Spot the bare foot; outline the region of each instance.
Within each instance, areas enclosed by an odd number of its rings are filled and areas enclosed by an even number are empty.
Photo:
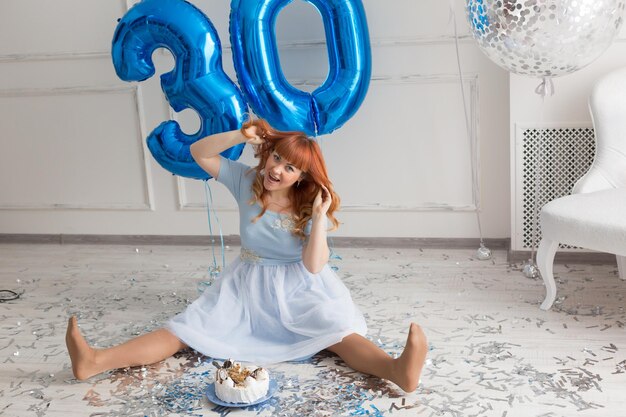
[[[97,368],[95,358],[96,351],[89,346],[78,328],[76,317],[73,316],[69,318],[66,334],[66,344],[72,364],[72,370],[75,377],[79,380],[84,380],[100,372]]]
[[[391,380],[406,392],[412,392],[417,388],[428,349],[426,336],[419,325],[411,323],[405,347],[400,357],[394,360],[393,378]]]

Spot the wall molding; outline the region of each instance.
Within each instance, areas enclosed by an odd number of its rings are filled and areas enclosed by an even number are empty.
[[[0,54],[0,64],[5,63],[43,61],[66,60],[97,59],[111,59],[111,54],[110,50],[96,50],[92,51],[63,51],[47,53]],[[398,37],[377,38],[370,40],[371,47],[381,48],[396,47],[411,47],[445,45],[454,45],[455,41],[454,36],[448,35],[440,35],[438,36]],[[318,40],[307,40],[287,42],[279,42],[277,46],[279,50],[326,48],[326,40],[316,39]],[[460,35],[458,39],[460,44],[474,44],[478,47],[471,35]],[[232,53],[232,46],[222,44],[222,53]],[[626,37],[619,37],[614,40],[615,43],[622,43],[626,42]],[[164,54],[168,53],[161,47],[156,53]]]
[[[341,208],[342,212],[473,212],[480,211],[480,192],[472,192],[472,200],[469,204],[453,205],[443,202],[431,202],[420,205],[394,205],[372,204],[343,204]],[[407,74],[398,76],[386,75],[372,76],[371,80],[372,84],[392,85],[407,84],[418,84],[459,83],[459,77],[455,74]],[[478,74],[468,73],[463,76],[464,85],[470,89],[469,99],[470,121],[472,134],[471,143],[472,148],[478,150],[478,125],[479,121],[478,110],[479,89]],[[178,200],[178,211],[193,211],[206,210],[206,205],[199,203],[190,203],[187,198],[188,194],[185,185],[184,179],[177,177],[176,184]],[[315,86],[319,85],[324,81],[321,79],[302,79],[290,81],[294,87]],[[232,212],[237,211],[237,206],[213,205],[214,210],[221,212]],[[476,151],[472,156],[476,173],[480,179],[480,154]],[[170,109],[170,116],[172,120],[177,120],[177,114]]]
[[[37,97],[50,96],[71,95],[92,94],[123,93],[130,92],[135,93],[137,89],[137,86],[122,85],[111,85],[107,86],[72,86],[62,87],[40,88],[28,88],[6,89],[0,89],[0,97]]]
[[[64,60],[97,59],[111,59],[111,54],[110,50],[96,50],[92,51],[64,51],[48,53],[0,54],[0,63]],[[409,47],[443,45],[454,45],[456,39],[451,35],[440,35],[436,36],[398,37],[375,38],[370,40],[371,47],[387,48],[388,47]],[[279,42],[277,46],[281,50],[326,48],[326,40],[317,39],[315,40],[307,40],[287,42]],[[460,44],[475,44],[475,39],[469,34],[459,36],[458,40]],[[232,46],[222,44],[222,52],[232,53]],[[620,43],[626,42],[626,37],[618,37],[613,42]],[[167,53],[161,48],[157,52],[162,54]]]
[[[446,45],[455,43],[455,37],[452,35],[438,35],[436,36],[424,36],[402,37],[389,37],[371,38],[370,43],[371,47],[412,47],[419,46]],[[326,48],[326,39],[315,39],[313,40],[306,40],[286,42],[277,42],[278,48],[284,50],[304,48]],[[475,41],[471,35],[459,35],[458,40],[461,43],[474,43]],[[223,49],[231,49],[229,44]]]
[[[15,54],[0,54],[0,63],[28,62],[39,61],[68,60],[97,59],[111,59],[111,50],[93,50],[91,51],[63,51],[46,53],[44,52],[39,52]],[[375,38],[370,40],[371,47],[381,48],[394,47],[410,47],[436,45],[452,45],[456,42],[454,36],[448,35],[441,35],[437,36],[405,37],[393,37]],[[277,47],[281,50],[326,48],[326,40],[320,39],[306,40],[286,42],[278,42]],[[462,35],[458,37],[460,43],[467,44],[475,42],[471,35]],[[222,44],[222,52],[232,53],[232,49],[230,45]],[[161,47],[158,53],[166,53]],[[626,41],[626,38],[619,40]]]
[[[0,210],[88,210],[141,211],[154,211],[155,209],[150,163],[147,157],[147,149],[143,141],[146,136],[145,117],[141,94],[140,85],[106,85],[102,86],[78,86],[42,88],[0,89],[0,98],[23,97],[64,96],[76,96],[90,94],[131,94],[135,105],[137,121],[139,125],[138,139],[141,150],[141,156],[144,167],[143,173],[144,203],[140,204],[130,203],[108,204],[59,203],[45,204],[0,204]]]
[[[111,59],[110,51],[86,51],[84,52],[65,52],[43,53],[6,54],[4,55],[0,55],[0,63],[25,62],[46,61],[69,60],[98,59]]]

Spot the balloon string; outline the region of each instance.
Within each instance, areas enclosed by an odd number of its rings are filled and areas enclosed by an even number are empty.
[[[539,132],[539,142],[537,148],[537,154],[535,170],[533,213],[531,240],[531,252],[529,261],[534,262],[535,258],[535,251],[538,237],[539,221],[539,198],[541,183],[541,177],[543,169],[543,155],[545,144],[545,129],[543,125],[544,124],[545,110],[545,94],[540,94],[541,98],[541,104],[540,119],[538,128]],[[542,84],[545,84],[546,78],[544,77]]]
[[[314,138],[317,139],[319,130],[318,131],[318,126],[317,122],[316,117],[313,117],[314,133]]]
[[[456,24],[455,17],[454,5],[454,1],[453,0],[449,0],[449,11],[448,24],[452,23],[454,21],[455,25]],[[456,31],[456,26],[455,29]]]
[[[217,268],[217,263],[215,253],[215,249],[213,244],[214,240],[213,239],[213,235],[211,219],[211,210],[209,202],[208,189],[208,181],[204,181],[205,183],[205,200],[207,211],[207,216],[209,229],[209,233],[211,240],[211,247],[213,260],[213,264],[214,268]]]
[[[329,260],[342,260],[342,257],[334,251],[335,246],[332,237],[327,235],[327,241],[329,249]],[[321,137],[317,138],[317,126],[315,123],[315,135],[314,139],[319,143],[321,153],[324,154],[324,148],[323,141]],[[330,266],[334,271],[338,271],[340,267],[334,266]]]
[[[222,267],[225,267],[225,251],[222,231],[221,224],[215,210],[213,202],[212,193],[208,181],[204,181],[205,183],[205,200],[207,208],[207,216],[209,228],[209,232],[211,237],[212,245],[211,245],[213,261],[213,266],[215,271],[219,270],[215,253],[214,237],[212,228],[211,217],[211,211],[213,211],[213,215],[218,225],[221,245],[222,261]]]
[[[535,92],[537,94],[541,96],[543,101],[547,95],[552,96],[554,95],[554,85],[553,81],[551,77],[543,77],[541,83],[536,87]]]
[[[208,180],[206,183],[211,201],[211,206],[213,211],[213,215],[217,223],[220,239],[222,258],[222,266],[224,269],[226,264],[225,259],[225,248],[222,229],[220,220],[215,210],[215,206],[213,203],[212,194],[210,186],[208,186]]]
[[[459,48],[459,42],[457,28],[456,14],[454,8],[453,0],[449,0],[450,8],[449,22],[451,21],[453,25],[458,72],[464,113],[466,132],[470,147],[470,158],[472,181],[472,198],[476,205],[475,211],[481,246],[485,245],[484,244],[480,213],[480,186],[478,178],[478,171],[475,162],[478,150],[476,141],[472,131],[469,118],[463,78]]]

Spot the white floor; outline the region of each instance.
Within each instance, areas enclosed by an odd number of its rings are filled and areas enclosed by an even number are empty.
[[[24,292],[19,300],[0,304],[0,416],[52,416],[273,415],[296,416],[323,415],[447,416],[626,416],[626,343],[625,282],[618,279],[615,265],[556,265],[558,300],[552,311],[544,312],[537,307],[545,294],[542,282],[525,278],[516,267],[507,265],[504,251],[496,252],[493,261],[473,260],[473,250],[339,248],[338,272],[368,319],[369,337],[392,355],[403,347],[409,322],[416,321],[425,328],[431,347],[421,386],[415,393],[405,394],[390,383],[353,372],[337,358],[323,352],[307,362],[279,364],[270,368],[280,387],[278,394],[265,404],[243,410],[214,406],[202,394],[212,377],[211,359],[187,352],[153,366],[112,372],[82,383],[72,379],[64,343],[65,322],[70,314],[78,314],[82,329],[90,341],[104,347],[157,327],[198,295],[197,283],[207,279],[207,267],[213,262],[212,248],[172,246],[137,247],[96,245],[0,245],[0,288]],[[227,261],[237,255],[238,247],[226,249]]]

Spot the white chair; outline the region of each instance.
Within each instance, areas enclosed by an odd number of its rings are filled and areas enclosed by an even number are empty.
[[[595,84],[589,102],[589,106],[595,131],[596,145],[596,154],[590,170],[574,185],[571,195],[559,198],[543,206],[540,213],[542,237],[537,254],[537,263],[546,287],[546,296],[540,308],[546,311],[550,309],[556,297],[556,287],[553,274],[553,265],[554,257],[560,243],[615,254],[620,278],[626,279],[626,67],[606,75]]]

